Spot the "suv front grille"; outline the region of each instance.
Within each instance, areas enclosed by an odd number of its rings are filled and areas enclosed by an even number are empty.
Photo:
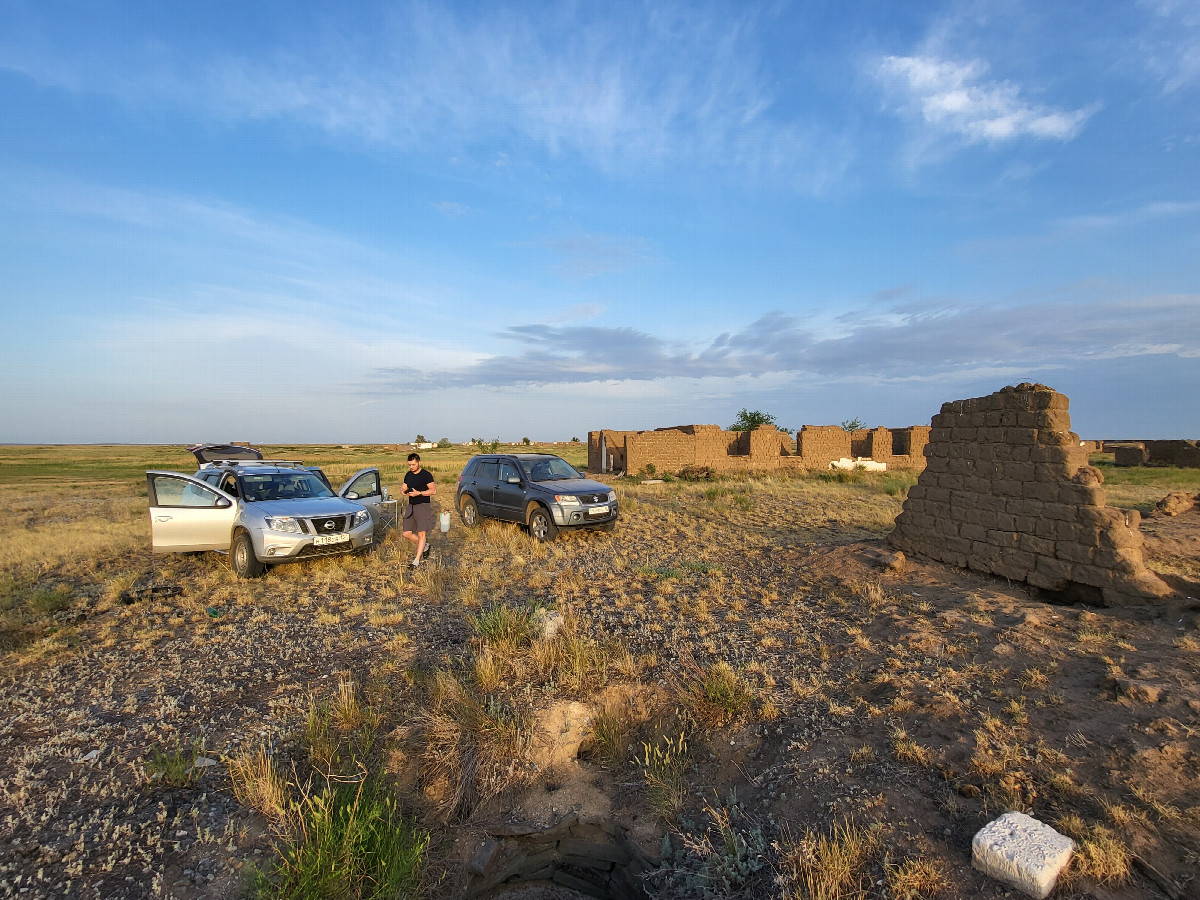
[[[332,516],[330,517],[314,517],[309,520],[312,532],[318,535],[325,534],[332,534],[344,532],[346,529],[347,516]]]
[[[585,504],[592,504],[604,502],[607,498],[607,494],[594,494],[590,495],[579,495],[579,500]]]

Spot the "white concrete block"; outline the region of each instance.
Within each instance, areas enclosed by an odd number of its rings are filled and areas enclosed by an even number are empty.
[[[972,840],[973,866],[988,875],[1004,882],[1039,900],[1046,897],[1054,887],[1059,876],[1068,864],[1076,847],[1075,842],[1047,825],[1020,812],[1009,812],[980,829]]]

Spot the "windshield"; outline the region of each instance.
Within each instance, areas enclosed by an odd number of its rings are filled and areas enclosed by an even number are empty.
[[[553,457],[543,460],[525,461],[525,465],[529,471],[530,481],[539,482],[558,480],[576,479],[583,476],[561,458]]]
[[[317,476],[307,472],[297,472],[282,474],[242,474],[241,479],[244,499],[251,502],[256,501],[323,498],[336,496]]]

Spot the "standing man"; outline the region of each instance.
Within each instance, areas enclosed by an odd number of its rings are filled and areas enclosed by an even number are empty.
[[[408,460],[409,471],[404,477],[404,485],[402,493],[410,500],[404,516],[402,537],[416,544],[416,554],[409,568],[416,568],[424,557],[428,556],[427,534],[432,528],[433,521],[430,499],[436,492],[436,486],[432,474],[422,468],[419,453],[409,453]]]

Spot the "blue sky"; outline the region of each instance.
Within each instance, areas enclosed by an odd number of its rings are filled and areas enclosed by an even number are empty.
[[[375,442],[427,437],[565,440],[596,428],[638,429],[690,423],[730,424],[741,407],[766,410],[787,428],[861,418],[874,427],[927,423],[943,401],[986,394],[1012,382],[1041,380],[1071,397],[1074,429],[1086,437],[1200,437],[1200,4],[1192,0],[1116,3],[314,3],[0,2],[0,442]]]

